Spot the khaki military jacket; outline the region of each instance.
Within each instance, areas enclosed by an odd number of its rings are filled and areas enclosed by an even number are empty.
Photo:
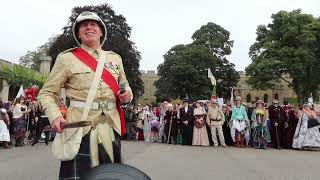
[[[210,106],[208,111],[207,120],[207,124],[210,126],[222,126],[225,120],[225,117],[223,111],[218,107],[212,108],[214,107]],[[218,121],[215,121],[216,120]]]
[[[65,88],[66,96],[71,100],[84,101],[85,103],[95,73],[81,61],[73,55],[70,49],[58,55],[54,66],[46,82],[43,87],[39,92],[38,99],[45,109],[45,113],[48,117],[50,122],[63,115],[59,110],[60,91],[63,86]],[[118,83],[119,76],[126,84],[126,90],[132,94],[132,92],[125,75],[121,57],[117,54],[111,51],[103,51],[102,49],[94,50],[82,45],[82,48],[98,61],[99,57],[104,53],[106,58],[105,68],[111,73]],[[112,91],[105,82],[101,79],[99,83],[98,88],[95,95],[94,102],[111,102],[116,103],[116,100]],[[79,137],[72,137],[75,136],[84,136],[90,131],[91,127],[86,127],[65,129],[62,133],[62,142],[71,141],[69,143],[71,147],[80,142],[71,142],[75,139],[82,139]],[[104,110],[104,113],[109,115],[111,118],[109,124],[118,134],[121,134],[121,129],[120,118],[117,109],[115,108],[108,110]],[[69,107],[68,110],[66,119],[68,123],[80,121],[82,114],[84,108]],[[102,110],[90,110],[87,119],[89,121],[94,121],[101,118]]]

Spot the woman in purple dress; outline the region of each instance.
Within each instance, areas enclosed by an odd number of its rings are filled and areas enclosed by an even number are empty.
[[[26,123],[25,114],[29,113],[31,111],[29,110],[28,110],[26,105],[24,104],[25,100],[26,99],[22,96],[20,96],[20,97],[16,99],[16,102],[14,106],[13,113],[13,118],[14,134],[15,142],[16,140],[15,146],[17,147],[22,146],[24,145],[23,141],[25,137],[26,129]]]

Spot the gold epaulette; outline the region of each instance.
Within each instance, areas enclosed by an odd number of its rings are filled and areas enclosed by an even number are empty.
[[[70,48],[62,52],[60,53],[62,54],[66,54],[64,53],[70,52],[75,49],[79,47],[73,47],[75,48]]]
[[[113,51],[109,50],[110,51],[105,51],[108,53],[119,56],[121,59],[121,56]]]

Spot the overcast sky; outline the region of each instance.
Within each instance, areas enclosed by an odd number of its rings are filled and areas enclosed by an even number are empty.
[[[99,0],[29,0],[12,0],[6,1],[2,0],[0,10],[0,20],[1,24],[0,29],[1,38],[0,43],[0,59],[4,59],[12,62],[18,62],[19,57],[25,55],[28,50],[32,51],[43,44],[51,37],[57,34],[61,33],[61,28],[66,25],[68,18],[71,14],[71,9],[75,6],[105,3],[109,3],[117,14],[121,14],[125,16],[128,24],[132,27],[132,31],[131,40],[136,43],[137,49],[141,52],[142,58],[140,65],[140,69],[147,70],[156,70],[158,64],[163,63],[163,55],[173,46],[179,44],[186,44],[190,43],[192,34],[203,25],[207,24],[207,22],[213,22],[220,25],[231,33],[231,40],[234,40],[234,46],[229,60],[235,64],[237,70],[243,70],[251,61],[248,56],[249,47],[254,43],[256,36],[255,32],[258,25],[263,24],[267,24],[271,22],[271,14],[283,10],[289,11],[300,8],[303,13],[313,14],[316,18],[320,16],[320,0],[156,0],[111,0],[107,1]]]

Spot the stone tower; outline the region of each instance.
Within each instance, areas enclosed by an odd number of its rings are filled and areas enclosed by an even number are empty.
[[[50,71],[50,66],[52,58],[49,56],[44,56],[40,58],[41,63],[40,66],[40,72],[41,74],[46,76],[49,75]]]

